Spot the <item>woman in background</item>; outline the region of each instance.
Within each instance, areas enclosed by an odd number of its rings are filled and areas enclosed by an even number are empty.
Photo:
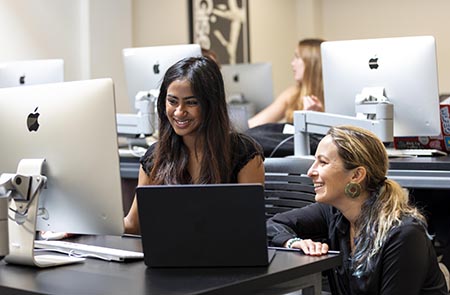
[[[296,84],[286,89],[277,97],[273,103],[261,111],[253,117],[249,119],[249,126],[250,128],[269,123],[275,123],[282,122],[293,123],[293,112],[296,110],[303,110],[324,111],[324,105],[322,75],[322,68],[320,46],[323,40],[319,39],[304,39],[299,42],[295,50],[294,58],[291,63]]]
[[[247,136],[233,131],[228,116],[223,80],[219,67],[215,61],[206,57],[195,57],[181,60],[169,68],[164,77],[161,87],[157,105],[159,121],[159,137],[158,142],[151,146],[140,161],[140,167],[138,185],[193,184],[239,183],[264,183],[264,156],[261,148],[254,140]],[[124,220],[126,233],[140,234],[137,202],[135,198],[128,214]]]
[[[336,278],[329,285],[334,286],[336,294],[448,294],[445,279],[439,267],[434,248],[427,230],[427,224],[425,218],[416,207],[409,203],[409,193],[396,182],[386,177],[389,165],[388,158],[384,145],[372,132],[353,126],[339,126],[331,128],[326,136],[320,141],[315,156],[315,161],[307,172],[314,184],[316,203],[276,215],[267,222],[270,243],[276,246],[301,249],[306,255],[322,255],[327,253],[329,249],[339,250],[342,256],[342,265],[333,270]]]

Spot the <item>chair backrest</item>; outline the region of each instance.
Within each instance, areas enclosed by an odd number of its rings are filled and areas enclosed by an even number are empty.
[[[311,180],[306,174],[309,168],[312,164],[314,160],[311,158],[288,157],[282,158],[266,158],[265,163],[265,195],[266,217],[269,218],[278,213],[305,206],[315,202],[315,194],[313,184]]]
[[[266,217],[267,219],[278,213],[283,212],[308,205],[315,202],[315,196],[314,187],[311,179],[306,175],[309,168],[315,160],[313,158],[293,157],[285,157],[283,158],[266,158],[264,163],[265,165],[265,195]],[[324,271],[322,281],[327,283],[332,294],[337,294],[336,280],[334,271],[332,269]]]

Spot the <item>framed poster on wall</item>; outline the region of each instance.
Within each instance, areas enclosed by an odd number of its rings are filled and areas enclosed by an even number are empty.
[[[220,63],[225,64],[246,63],[250,62],[249,55],[249,40],[248,17],[248,0],[189,0],[190,30],[191,42],[199,44],[203,48],[215,51]]]

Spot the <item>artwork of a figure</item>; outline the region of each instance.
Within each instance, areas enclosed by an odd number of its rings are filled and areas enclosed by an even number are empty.
[[[200,44],[202,48],[210,49],[216,52],[220,61],[225,64],[231,64],[249,62],[248,53],[248,43],[247,2],[243,0],[193,0],[192,4],[192,32],[193,42]]]

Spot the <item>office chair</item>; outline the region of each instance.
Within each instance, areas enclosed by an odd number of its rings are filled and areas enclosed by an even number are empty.
[[[314,161],[312,158],[286,157],[282,158],[266,158],[264,163],[265,167],[265,194],[266,216],[267,219],[278,213],[287,211],[292,209],[306,206],[314,202],[315,193],[311,179],[306,176],[307,171]]]

